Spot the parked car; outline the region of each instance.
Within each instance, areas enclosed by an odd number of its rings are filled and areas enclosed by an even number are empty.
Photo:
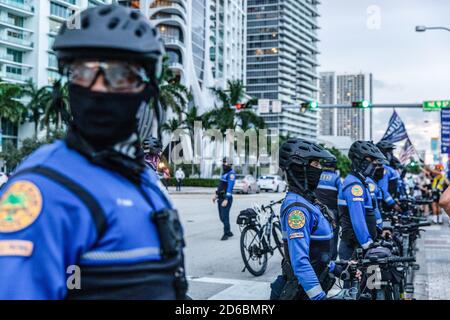
[[[260,189],[260,190],[278,192],[285,192],[287,189],[287,184],[280,176],[276,175],[266,175],[260,177],[257,182]]]
[[[235,185],[234,186],[233,191],[237,193],[246,193],[246,194],[255,192],[258,193],[260,192],[260,189],[255,178],[251,175],[236,175]]]

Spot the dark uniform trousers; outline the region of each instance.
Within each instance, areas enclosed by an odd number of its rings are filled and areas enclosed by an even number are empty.
[[[230,210],[233,202],[233,198],[219,198],[218,203],[219,217],[224,226],[224,234],[227,234],[231,232],[230,221]],[[225,200],[228,199],[228,203],[227,206],[223,207],[222,206],[223,201]]]

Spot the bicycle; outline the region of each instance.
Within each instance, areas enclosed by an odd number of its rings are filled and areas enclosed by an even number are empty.
[[[252,208],[241,211],[237,219],[237,224],[241,226],[240,248],[245,267],[242,271],[248,270],[253,276],[260,276],[264,274],[266,270],[268,262],[268,254],[273,256],[276,250],[284,257],[282,234],[280,221],[278,216],[273,209],[274,206],[282,203],[284,199],[274,202],[273,200],[269,205],[260,207],[256,206]],[[262,221],[267,217],[266,222]],[[272,238],[274,243],[272,245]]]
[[[340,280],[348,281],[351,284],[349,289],[342,289],[338,294],[328,299],[333,300],[402,300],[401,285],[389,277],[378,283],[378,288],[369,289],[367,283],[369,280],[367,272],[370,267],[376,267],[381,274],[385,274],[393,270],[402,271],[404,270],[405,265],[416,262],[414,257],[403,257],[391,256],[381,257],[370,254],[364,258],[361,250],[357,250],[357,258],[353,261],[349,261],[341,260],[334,263],[345,268],[341,275]],[[363,276],[357,276],[358,272],[363,272]],[[377,277],[377,280],[382,280],[381,277]],[[365,284],[364,288],[361,287]]]

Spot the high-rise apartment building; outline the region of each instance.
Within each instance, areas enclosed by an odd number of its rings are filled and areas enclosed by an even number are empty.
[[[252,96],[261,99],[280,100],[283,105],[292,104],[317,100],[318,87],[317,60],[318,51],[317,46],[319,39],[317,34],[319,13],[317,8],[320,2],[316,0],[248,0],[247,9],[247,93]],[[317,137],[317,112],[300,113],[300,109],[295,111],[284,109],[280,115],[270,114],[264,116],[269,128],[279,128],[282,134],[301,137],[312,140]]]
[[[367,100],[373,102],[373,77],[371,73],[365,73],[337,75],[332,72],[321,73],[321,81],[320,85],[321,89],[320,100],[322,104],[343,104],[350,105],[356,101]],[[370,139],[372,134],[370,126],[372,114],[371,110],[351,109],[348,108],[344,109],[335,108],[337,109],[321,110],[320,131],[321,135],[348,136],[353,140],[365,140]]]

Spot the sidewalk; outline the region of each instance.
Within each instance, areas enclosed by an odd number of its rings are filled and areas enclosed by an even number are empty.
[[[215,193],[216,189],[216,188],[195,187],[182,187],[181,191],[176,191],[176,187],[169,187],[169,194],[172,195],[177,195],[196,194],[209,194],[213,195]]]
[[[450,296],[450,228],[446,218],[444,225],[435,225],[424,228],[427,231],[422,234],[422,238],[418,240],[417,262],[421,267],[420,271],[416,271],[415,278],[415,292],[414,297],[419,300],[449,300]]]

